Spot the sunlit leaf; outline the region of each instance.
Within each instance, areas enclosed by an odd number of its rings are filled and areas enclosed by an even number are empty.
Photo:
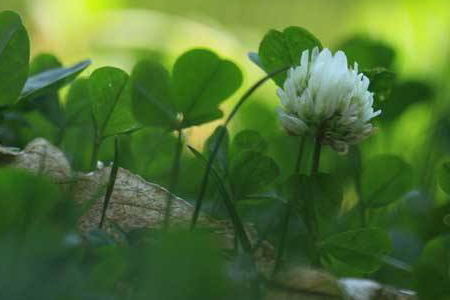
[[[127,89],[128,79],[128,75],[123,71],[119,69],[111,67],[103,67],[93,72],[89,79],[88,88],[89,86],[89,96],[92,102],[92,108],[94,120],[96,125],[97,135],[101,138],[117,134],[131,129],[136,126],[131,113],[131,97],[129,89]]]
[[[29,39],[26,30],[21,21],[20,16],[13,12],[9,11],[0,12],[0,79],[0,106],[12,104],[16,102],[20,94],[28,76],[30,50]]]
[[[208,121],[219,116],[217,113],[218,106],[225,100],[231,96],[242,84],[242,74],[240,70],[233,62],[219,58],[214,52],[203,49],[195,49],[187,52],[180,56],[175,63],[172,74],[176,103],[176,107],[177,111],[183,113],[184,122],[192,124],[192,120],[204,119]],[[197,120],[195,123],[200,124]]]
[[[299,65],[302,52],[305,50],[311,50],[315,47],[323,48],[320,41],[312,34],[305,29],[293,26],[285,29],[281,32],[273,29],[266,33],[259,47],[258,55],[265,71],[269,73],[279,70],[286,67],[295,66]],[[278,86],[282,86],[286,77],[286,72],[285,72],[274,77],[274,80]]]

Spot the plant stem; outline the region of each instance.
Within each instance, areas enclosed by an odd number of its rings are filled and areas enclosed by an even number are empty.
[[[300,171],[301,164],[304,150],[305,142],[306,140],[304,136],[301,136],[300,139],[298,154],[297,159],[295,170],[294,174],[295,173],[299,173]]]
[[[101,138],[96,134],[95,134],[93,146],[93,150],[91,159],[90,170],[93,171],[97,169],[97,167],[99,151],[101,143]]]
[[[246,91],[235,106],[230,114],[226,120],[218,137],[215,144],[214,148],[209,157],[207,163],[205,171],[203,177],[198,198],[197,199],[191,221],[191,229],[194,229],[196,225],[206,191],[206,187],[207,187],[212,165],[219,150],[221,144],[225,136],[227,126],[231,121],[238,111],[239,109],[252,94],[262,85],[269,79],[289,69],[289,67],[285,67],[280,69],[269,74],[261,79]]]
[[[282,264],[283,257],[286,247],[286,242],[288,234],[291,214],[292,206],[292,200],[290,196],[287,201],[285,214],[282,226],[282,230],[281,235],[279,242],[277,254],[273,271],[272,276],[274,276],[279,270]],[[298,174],[300,171],[301,162],[304,150],[305,141],[306,139],[302,136],[300,139],[296,166],[293,174]]]
[[[321,267],[320,256],[317,246],[317,242],[319,239],[319,235],[317,215],[314,198],[309,201],[307,209],[309,210],[308,216],[309,220],[308,221],[310,225],[309,228],[311,236],[312,242],[313,258],[313,262],[316,266]],[[317,175],[319,170],[320,156],[322,147],[322,143],[323,137],[320,129],[315,139],[315,143],[313,157],[313,162],[311,171],[311,175]]]
[[[114,187],[117,176],[118,170],[119,148],[118,138],[116,136],[115,141],[115,145],[114,158],[113,165],[112,165],[109,179],[107,189],[104,200],[102,211],[101,219],[99,225],[100,230],[103,226],[106,215],[107,208],[109,204],[110,200]]]
[[[168,229],[170,221],[170,217],[173,199],[173,197],[176,192],[178,181],[180,165],[182,149],[183,148],[182,133],[182,129],[177,129],[178,138],[177,136],[177,142],[174,159],[172,167],[171,177],[166,204],[164,218],[164,223],[163,228]]]

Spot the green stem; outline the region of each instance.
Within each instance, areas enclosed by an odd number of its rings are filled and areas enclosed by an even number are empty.
[[[279,270],[282,264],[282,261],[286,247],[286,242],[288,234],[291,214],[292,206],[292,200],[290,196],[287,201],[286,209],[284,219],[282,225],[282,229],[281,236],[279,242],[277,254],[273,271],[272,276],[274,276]],[[300,139],[296,166],[294,171],[294,175],[300,172],[301,162],[304,150],[305,141],[306,139],[302,136]]]
[[[319,250],[317,246],[317,242],[319,241],[319,233],[317,215],[314,199],[310,199],[313,201],[309,201],[308,208],[309,213],[308,214],[308,223],[310,224],[309,229],[311,235],[312,243],[313,264],[319,267],[321,266]],[[318,174],[319,170],[320,157],[322,146],[323,136],[320,130],[315,139],[315,143],[313,156],[313,160],[311,172],[311,175],[315,175]]]
[[[92,171],[96,170],[97,168],[98,159],[99,151],[101,143],[101,138],[96,134],[94,138],[93,149],[91,160],[90,169]]]
[[[109,179],[103,205],[101,219],[100,218],[99,228],[101,229],[103,226],[106,215],[106,213],[114,187],[117,176],[118,171],[119,151],[119,147],[118,138],[116,137],[114,142],[115,142],[114,160],[112,165]]]
[[[304,149],[306,139],[303,135],[302,137],[301,135],[300,140],[298,154],[295,170],[294,174],[295,173],[299,173],[301,165]]]
[[[171,179],[166,204],[164,217],[164,221],[163,225],[164,229],[168,229],[170,222],[170,217],[172,206],[173,200],[173,196],[175,195],[178,183],[179,171],[180,167],[181,155],[183,146],[182,135],[182,129],[178,129],[177,132],[178,135],[177,140],[177,145],[176,145],[174,161],[172,166]]]
[[[230,114],[226,120],[218,137],[215,144],[214,148],[209,157],[207,163],[205,171],[203,177],[198,198],[197,199],[191,221],[191,229],[194,229],[196,225],[202,205],[208,183],[209,177],[211,171],[212,165],[219,150],[221,144],[225,136],[226,130],[227,125],[229,124],[240,108],[251,95],[262,85],[269,79],[289,69],[289,67],[285,67],[269,74],[257,82],[243,95],[235,106]]]

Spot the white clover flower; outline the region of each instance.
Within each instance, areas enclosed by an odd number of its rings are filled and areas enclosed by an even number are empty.
[[[327,48],[320,51],[316,46],[311,53],[306,49],[302,54],[299,66],[290,69],[283,88],[278,89],[277,93],[283,106],[276,109],[282,125],[290,135],[312,135],[320,138],[323,144],[327,144],[340,153],[345,155],[349,145],[355,144],[371,135],[376,130],[369,121],[380,114],[380,110],[373,112],[373,93],[368,91],[370,80],[358,71],[358,66],[356,62],[353,69],[348,67],[346,55],[341,50],[333,54]]]

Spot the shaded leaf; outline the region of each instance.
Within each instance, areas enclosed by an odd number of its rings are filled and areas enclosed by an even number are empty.
[[[322,48],[320,41],[312,34],[305,29],[293,26],[285,28],[282,32],[272,29],[265,35],[259,47],[258,54],[265,71],[270,73],[286,67],[299,65],[302,52],[307,49],[311,50],[316,47]],[[286,78],[286,72],[284,72],[274,77],[274,80],[278,86],[282,86]]]
[[[80,124],[84,124],[92,121],[91,98],[89,94],[89,82],[88,78],[79,78],[72,83],[69,90],[66,98],[65,113],[66,113],[67,125]]]
[[[450,235],[445,235],[432,240],[426,245],[415,269],[415,272],[417,280],[417,288],[420,299],[425,299],[448,300],[450,293],[450,255],[449,257],[450,249]]]
[[[325,239],[321,244],[322,255],[328,255],[349,266],[353,269],[355,269],[365,273],[371,273],[375,271],[381,266],[382,262],[381,260],[384,255],[388,254],[391,248],[391,242],[387,233],[382,230],[373,228],[366,228],[362,229],[356,229],[333,235]]]
[[[231,173],[231,183],[234,196],[236,200],[241,200],[242,198],[267,188],[279,176],[280,172],[279,168],[273,159],[261,153],[253,151],[243,151],[238,154],[234,160]]]
[[[212,154],[216,146],[216,144],[219,139],[220,135],[224,134],[225,136],[220,145],[217,153],[215,157],[215,166],[222,175],[226,175],[228,171],[228,167],[229,163],[228,159],[229,141],[229,136],[228,132],[226,128],[220,125],[216,128],[211,136],[206,140],[204,148],[204,154],[208,157]],[[221,132],[224,130],[226,132]]]
[[[86,60],[67,68],[62,68],[64,67],[49,70],[42,72],[28,78],[20,96],[20,101],[28,101],[38,96],[49,92],[50,91],[54,91],[62,87],[78,76],[79,74],[91,64],[91,60]]]
[[[367,69],[380,67],[388,69],[392,68],[396,54],[394,49],[390,46],[380,41],[374,40],[366,36],[361,35],[357,35],[345,41],[337,47],[338,49],[343,51],[346,53],[350,66],[357,62],[361,69]]]
[[[172,129],[176,127],[177,121],[177,114],[173,103],[173,99],[169,73],[163,66],[157,63],[149,61],[140,61],[134,68],[131,75],[132,93],[132,110],[135,117],[141,124],[148,126],[154,126]]]
[[[368,77],[370,81],[369,90],[374,93],[374,98],[376,102],[376,105],[382,105],[382,103],[390,97],[393,88],[395,84],[395,74],[387,69],[381,68],[376,68],[372,69],[363,70],[363,73]],[[383,118],[384,116],[384,109],[383,111]]]
[[[265,152],[268,148],[268,144],[258,132],[253,130],[242,130],[236,134],[233,140],[233,148],[236,152],[246,150],[252,150],[261,152]]]
[[[438,174],[438,178],[439,184],[443,191],[447,193],[448,194],[450,194],[450,162],[444,162],[439,169]]]
[[[9,11],[0,12],[0,79],[0,106],[14,104],[18,98],[28,77],[30,49],[28,34],[21,21],[20,16],[13,12]]]
[[[408,192],[412,186],[413,174],[412,166],[403,161],[400,157],[393,155],[378,155],[370,160],[364,168],[361,175],[362,197],[364,197],[366,205],[371,208],[375,208],[385,206],[398,200]]]

